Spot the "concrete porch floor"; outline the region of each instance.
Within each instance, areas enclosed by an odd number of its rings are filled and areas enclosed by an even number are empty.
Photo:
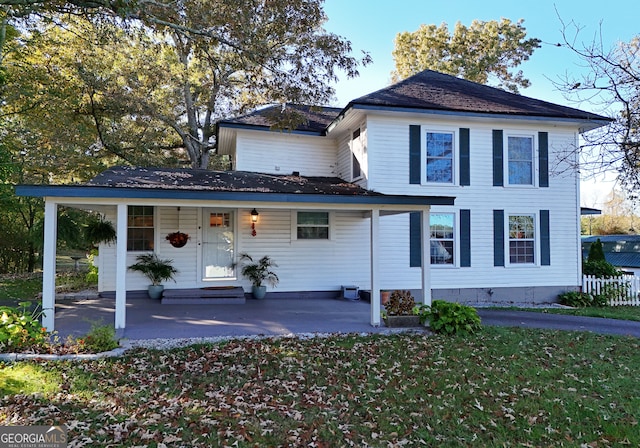
[[[246,304],[220,305],[163,305],[157,300],[136,297],[127,299],[126,327],[120,336],[131,340],[165,338],[192,338],[226,336],[265,335],[283,335],[295,333],[335,333],[384,332],[389,330],[383,326],[377,328],[370,325],[370,303],[363,301],[352,301],[340,299],[325,299],[267,298],[263,300],[247,299]],[[87,333],[93,323],[113,325],[115,310],[115,299],[111,298],[65,300],[56,303],[55,329],[62,338],[68,335],[80,336]]]

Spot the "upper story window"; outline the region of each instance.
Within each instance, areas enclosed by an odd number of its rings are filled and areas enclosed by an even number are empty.
[[[362,160],[364,153],[364,146],[363,137],[361,134],[361,129],[359,128],[352,132],[351,149],[351,179],[354,180],[361,178],[363,176],[360,159]]]
[[[428,131],[426,134],[426,183],[453,183],[454,179],[454,134],[451,132],[434,132]]]
[[[509,215],[508,219],[509,229],[509,262],[512,264],[533,264],[535,260],[535,220],[533,215]]]
[[[454,265],[454,252],[455,230],[454,225],[455,219],[455,215],[450,213],[430,213],[430,257],[432,265]]]
[[[328,240],[329,238],[330,221],[329,212],[307,212],[299,211],[297,214],[296,231],[297,239],[319,239]]]
[[[154,248],[154,206],[128,206],[127,239],[127,251],[152,251]]]
[[[508,183],[511,185],[534,185],[534,140],[532,136],[514,136],[507,136],[508,162]]]

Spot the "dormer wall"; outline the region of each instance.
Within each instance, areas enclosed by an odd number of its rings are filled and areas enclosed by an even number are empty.
[[[338,176],[337,162],[338,158],[337,145],[335,139],[322,136],[305,135],[275,131],[237,130],[236,147],[233,155],[235,170],[284,175],[297,172],[302,176],[314,176],[333,177]]]

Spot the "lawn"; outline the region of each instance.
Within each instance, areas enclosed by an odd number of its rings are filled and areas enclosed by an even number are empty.
[[[0,276],[0,301],[34,300],[42,290],[42,273],[37,274],[26,274],[13,276],[9,275]]]
[[[640,390],[636,382],[640,371],[639,339],[579,333],[524,329],[487,328],[469,338],[408,334],[389,336],[332,336],[327,338],[238,340],[166,351],[138,350],[118,359],[83,362],[23,362],[4,366],[0,372],[0,396],[6,394],[0,412],[0,425],[32,425],[67,424],[72,446],[253,446],[377,447],[400,446],[639,446]]]
[[[617,319],[635,321],[640,321],[640,306],[617,306],[615,307],[590,307],[570,309],[554,308],[539,308],[527,309],[517,308],[517,310],[549,313],[558,314],[593,317]]]

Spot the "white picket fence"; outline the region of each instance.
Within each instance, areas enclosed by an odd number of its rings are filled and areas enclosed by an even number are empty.
[[[632,275],[626,275],[614,278],[598,278],[594,276],[584,275],[583,280],[582,292],[598,295],[602,293],[603,289],[607,289],[606,293],[616,295],[609,300],[609,306],[620,306],[624,305],[631,306],[640,306],[640,277]]]

